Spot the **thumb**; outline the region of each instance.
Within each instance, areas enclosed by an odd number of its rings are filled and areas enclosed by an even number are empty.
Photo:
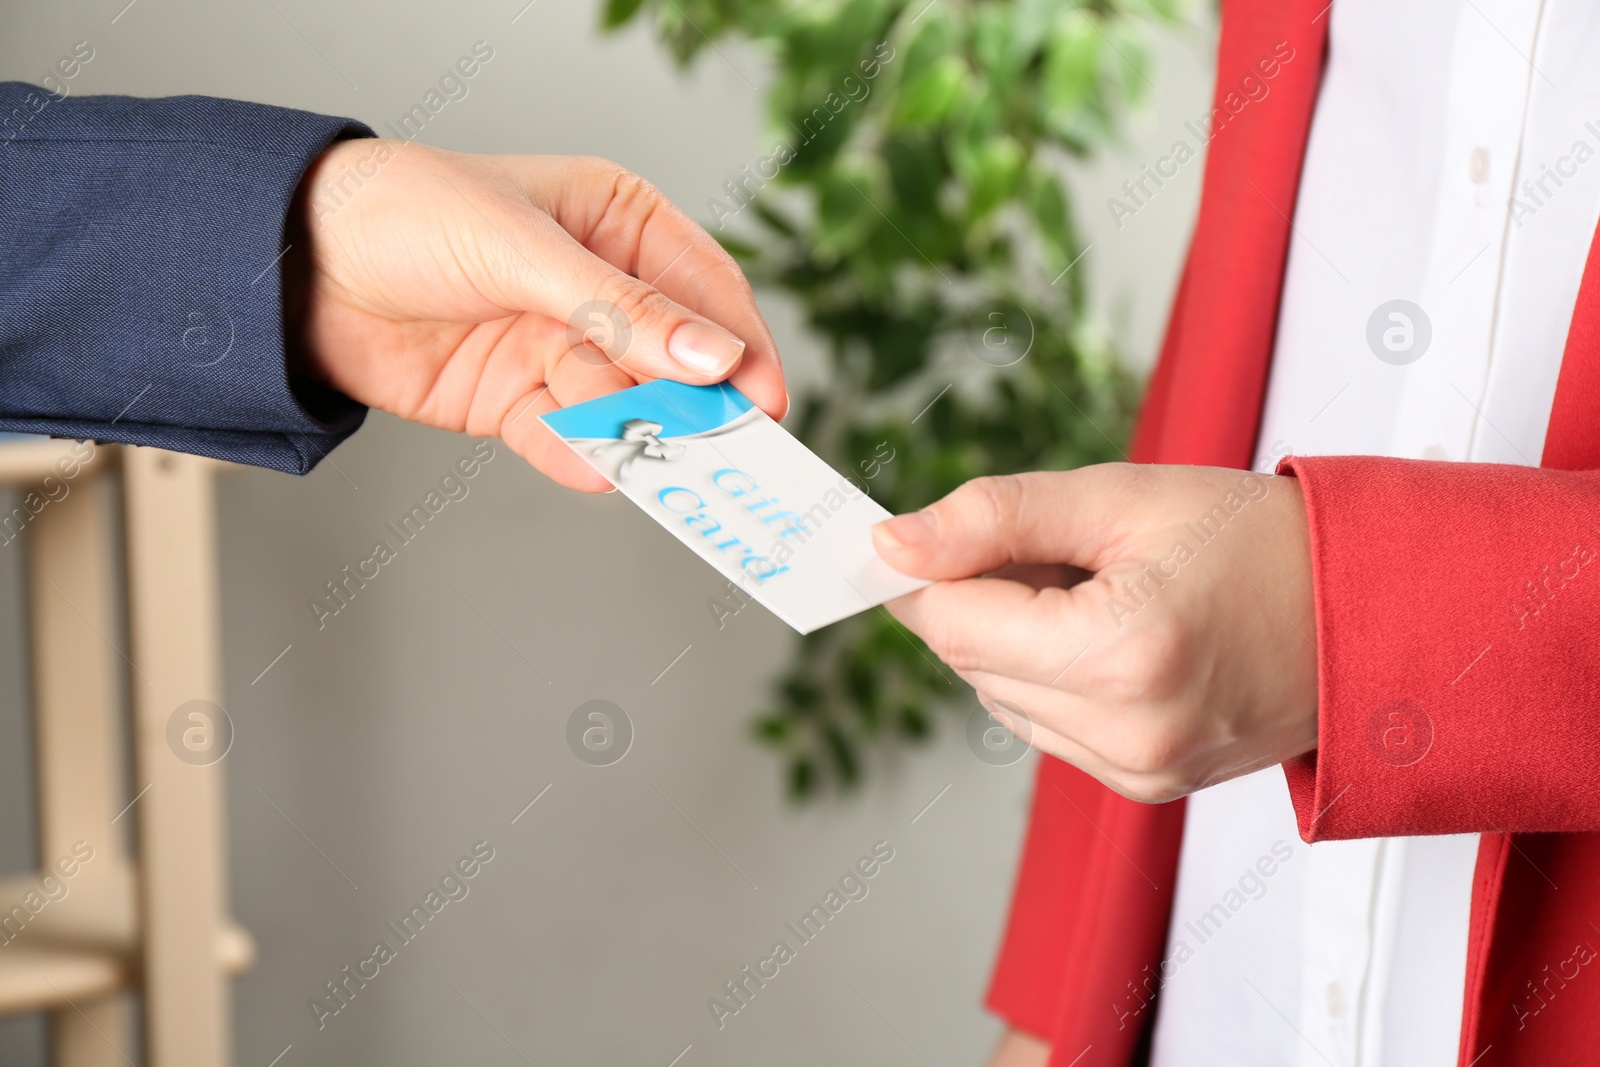
[[[1078,471],[1029,473],[974,479],[922,511],[897,516],[875,526],[873,533],[875,547],[883,559],[902,573],[933,579],[961,579],[993,572],[1008,564],[1067,563],[1093,572],[1109,561],[1118,486],[1107,484],[1106,467],[1090,467]]]

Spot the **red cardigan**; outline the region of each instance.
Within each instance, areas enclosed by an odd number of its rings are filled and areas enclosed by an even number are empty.
[[[1352,457],[1289,459],[1280,469],[1301,479],[1309,514],[1319,653],[1319,749],[1283,766],[1305,841],[1477,831],[1483,834],[1473,887],[1459,1067],[1505,1067],[1600,1061],[1600,619],[1600,245],[1592,246],[1569,332],[1541,468]],[[1228,0],[1224,3],[1213,125],[1197,227],[1133,446],[1134,460],[1248,468],[1260,420],[1301,168],[1327,46],[1327,0]],[[1148,1041],[1178,862],[1184,803],[1146,806],[1121,798],[1064,762],[1042,757],[1012,908],[987,1003],[1013,1025],[1053,1044],[1051,1067],[1127,1067]],[[1431,742],[1420,760],[1384,748],[1385,730],[1395,709],[1432,729]],[[1272,78],[1269,96],[1246,104],[1238,86],[1265,59],[1282,57],[1284,42],[1295,51]]]

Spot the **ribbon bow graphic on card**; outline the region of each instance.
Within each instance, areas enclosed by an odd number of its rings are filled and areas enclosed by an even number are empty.
[[[681,458],[685,451],[684,445],[660,439],[663,428],[662,423],[636,418],[625,421],[621,438],[595,446],[590,453],[595,460],[605,464],[608,470],[614,472],[614,478],[626,472],[636,459],[645,457],[662,461],[672,461]]]
[[[748,424],[761,414],[758,409],[752,409],[739,415],[727,424],[688,434],[676,439],[663,439],[664,426],[660,422],[643,418],[631,418],[622,423],[622,435],[617,439],[604,441],[592,447],[588,453],[590,461],[616,485],[640,457],[667,462],[678,460],[684,456],[687,447],[682,442],[721,436]]]

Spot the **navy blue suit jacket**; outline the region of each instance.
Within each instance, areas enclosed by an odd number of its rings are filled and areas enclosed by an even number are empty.
[[[316,383],[292,379],[286,352],[281,268],[289,206],[304,171],[337,138],[372,135],[371,129],[349,120],[255,104],[207,98],[60,97],[25,83],[0,83],[0,430],[164,447],[302,474],[361,424],[366,408]]]

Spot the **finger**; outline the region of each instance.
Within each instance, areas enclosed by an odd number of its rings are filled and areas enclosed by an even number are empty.
[[[1057,728],[1057,715],[1051,713],[1046,702],[1040,700],[1033,687],[1024,686],[1011,680],[978,674],[966,679],[978,691],[980,702],[991,718],[1033,749],[1063,760],[1109,785],[1108,779],[1116,774],[1116,768],[1072,735]]]
[[[1065,563],[1093,572],[1108,561],[1118,528],[1117,521],[1127,494],[1115,464],[1067,472],[1040,472],[974,479],[924,510],[890,519],[874,528],[874,544],[886,562],[905,573],[935,579],[963,578],[990,572],[1008,564]]]
[[[513,405],[510,414],[501,429],[500,436],[510,448],[551,479],[567,487],[593,493],[609,492],[613,487],[610,482],[583,459],[562,439],[547,427],[538,416],[561,407],[546,386],[538,391]]]
[[[1026,717],[1019,729],[1028,731],[1031,746],[1062,759],[1125,797],[1146,803],[1170,800],[1191,790],[1185,773],[1178,767],[1155,768],[1151,760],[1154,749],[1143,731],[1081,700],[1015,680],[976,672],[965,679],[981,693],[993,716],[1004,722]]]
[[[1087,698],[1068,694],[1010,677],[979,670],[960,672],[960,676],[981,695],[985,708],[1023,740],[1038,737],[1052,737],[1071,742],[1098,760],[1104,761],[1104,754],[1095,743],[1095,725],[1108,719],[1105,708],[1092,705]]]
[[[1011,700],[997,698],[989,689],[975,686],[981,710],[994,722],[1027,747],[1052,753],[1061,750],[1069,739],[1065,738],[1037,718],[1034,711],[1024,708]],[[1001,746],[986,736],[981,736],[979,741],[992,750],[999,750]]]
[[[568,305],[565,319],[582,307],[577,329],[608,333],[605,322],[589,317],[594,301],[604,305],[599,319],[614,318],[611,308],[621,315],[611,326],[612,338],[597,337],[598,346],[635,373],[647,378],[666,377],[703,384],[733,375],[733,384],[775,419],[787,412],[787,396],[775,345],[746,280],[727,252],[645,180],[601,159],[530,159],[524,173],[530,195],[568,237],[558,268],[579,273],[553,282]]]
[[[607,492],[611,485],[588,465],[539,421],[539,414],[629,386],[631,379],[591,349],[588,363],[570,361],[593,372],[594,382],[580,382],[565,367],[568,361],[556,351],[566,335],[540,316],[520,315],[509,322],[479,323],[456,347],[455,353],[433,379],[429,392],[430,401],[448,411],[466,406],[465,431],[473,436],[502,438],[515,451],[561,484],[588,491]]]
[[[1039,589],[1007,579],[981,578],[937,583],[886,604],[893,615],[924,640],[937,656],[959,672],[981,671],[1049,686],[1062,681],[1066,690],[1074,687],[1066,671],[1095,639],[1098,622],[1091,616],[1094,597],[1085,597],[1083,585],[1070,591],[1054,587]]]
[[[592,346],[579,345],[555,361],[548,377],[551,395],[560,407],[569,407],[589,401],[632,386],[635,381],[621,368],[608,362],[602,353]]]

